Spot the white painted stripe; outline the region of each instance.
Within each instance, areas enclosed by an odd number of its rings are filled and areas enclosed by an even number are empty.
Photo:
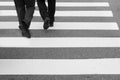
[[[84,75],[91,74],[120,74],[120,58],[113,58],[109,59],[76,59],[72,60],[68,59],[61,59],[63,60],[59,59],[55,60],[43,59],[1,59],[0,62],[0,75],[79,75],[86,74]]]
[[[0,37],[0,47],[19,47],[20,49],[20,47],[24,48],[22,47],[29,48],[66,48],[67,46],[67,48],[71,47],[69,48],[73,47],[77,48],[78,47],[120,47],[120,38],[111,38],[113,37],[108,38],[100,37],[102,38],[92,37],[94,38],[90,37],[82,37],[84,38],[78,37],[59,37],[51,38],[53,37],[45,38],[33,38],[29,39],[21,37],[8,37],[10,38],[6,37]]]
[[[109,7],[109,3],[107,2],[56,2],[56,6],[59,7]],[[0,2],[0,6],[14,6],[14,2],[10,2],[2,1],[4,2]],[[37,2],[36,5],[37,7]]]
[[[76,2],[78,3],[74,2],[60,2],[56,4],[57,6],[62,7],[109,7],[109,3],[107,2]]]
[[[56,11],[56,12],[55,16],[59,16],[63,17],[61,16],[65,17],[69,16],[70,17],[76,17],[74,16],[79,17],[113,17],[113,15],[112,11]],[[0,10],[0,16],[17,16],[16,11],[14,10]],[[39,12],[37,9],[34,14],[34,16],[40,16]]]
[[[54,27],[51,27],[48,29],[53,30],[119,30],[119,28],[116,22],[55,22]],[[0,29],[18,29],[18,28],[17,25],[18,27],[18,22],[0,22]],[[31,29],[43,29],[43,22],[32,22],[30,28]]]

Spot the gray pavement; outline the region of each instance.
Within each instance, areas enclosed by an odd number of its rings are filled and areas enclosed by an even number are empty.
[[[100,48],[88,48],[90,47],[82,48],[15,48],[5,47],[7,48],[0,47],[0,59],[95,59],[114,58],[120,58],[120,48],[116,47],[110,48],[106,47]],[[89,8],[82,8],[76,7],[78,8],[73,8],[57,7],[57,10],[62,11],[71,10],[75,11],[74,10],[80,11],[78,10],[112,10],[114,17],[110,18],[98,17],[94,18],[88,17],[56,17],[56,22],[116,22],[118,23],[120,29],[120,0],[56,0],[59,2],[69,2],[67,1],[76,2],[89,2],[87,1],[95,2],[99,1],[104,2],[104,1],[109,2],[110,6],[109,8],[93,8],[95,7]],[[45,31],[41,30],[31,30],[32,36],[33,37],[74,37],[115,37],[120,37],[120,30],[79,30],[50,30],[46,33]],[[107,75],[103,74],[103,75],[96,74],[94,75],[53,75],[25,75],[27,76],[19,75],[0,75],[0,80],[120,80],[120,75]],[[18,29],[1,29],[0,32],[0,37],[22,37]],[[17,21],[17,17],[11,16],[3,16],[1,17],[0,18],[0,22],[8,21],[13,22],[13,21]],[[16,8],[12,7],[5,6],[1,7],[0,6],[0,10],[13,10]],[[38,17],[34,17],[33,20],[33,22],[42,22],[42,19]],[[1,1],[13,1],[11,0],[0,0]],[[36,9],[38,9],[37,7]]]
[[[30,53],[33,58],[41,59],[42,58],[46,59],[59,58],[57,59],[66,58],[83,58],[83,59],[86,58],[119,58],[120,54],[119,56],[120,51],[119,48],[114,48],[116,47],[110,48],[105,47],[101,48],[80,48],[76,49],[72,48],[71,49],[69,48],[63,49],[65,48],[61,48],[55,49],[57,48],[51,48],[47,49],[43,48],[32,49],[26,48],[2,48],[1,46],[0,51],[1,51],[0,58],[4,59],[5,58],[10,58],[8,59],[16,58],[23,59],[24,57],[20,57],[22,56],[20,55],[25,56],[24,53],[25,53],[27,57],[25,57],[26,58],[32,58],[28,56],[30,56]],[[47,37],[104,37],[102,38],[111,37],[120,37],[120,31],[118,30],[50,30],[46,32],[43,30],[31,30],[32,35],[33,39],[34,37],[37,38],[42,37],[40,38]],[[104,1],[109,2],[110,6],[111,7],[106,8],[102,7],[99,8],[93,7],[91,9],[88,7],[85,8],[87,9],[82,8],[78,8],[77,11],[82,10],[112,10],[114,15],[114,17],[56,17],[56,22],[116,22],[119,24],[119,4],[119,0],[102,0],[104,3]],[[0,37],[22,37],[21,34],[18,29],[1,29],[0,32]],[[0,19],[1,22],[7,21],[12,22],[17,21],[17,17],[15,16],[1,16]],[[42,22],[42,19],[38,17],[34,17],[33,20],[33,22]],[[65,7],[57,7],[57,11],[58,9],[61,11],[66,11]],[[4,6],[3,5],[2,9],[8,10],[8,7]],[[100,1],[101,3],[101,0],[91,0],[92,3],[92,1],[95,2]],[[14,10],[15,9],[12,5],[10,8],[10,10]],[[4,55],[4,53],[9,54],[10,52],[12,56],[8,55]],[[89,0],[80,0],[82,2],[86,2]],[[70,11],[74,11],[75,7],[73,9],[69,8]],[[53,54],[53,55],[49,55],[52,57],[50,57],[46,54]],[[76,0],[73,2],[79,2],[79,0]],[[62,0],[57,0],[58,2]],[[74,0],[70,0],[70,2],[72,1]],[[73,53],[74,53],[74,57],[73,57]],[[7,0],[10,1],[12,0]],[[69,0],[64,0],[67,1]],[[40,51],[40,55],[39,53]],[[116,3],[118,4],[115,4]],[[17,54],[18,53],[20,54]],[[54,57],[53,56],[54,54]],[[42,57],[43,56],[45,57]],[[63,57],[60,57],[61,56]]]

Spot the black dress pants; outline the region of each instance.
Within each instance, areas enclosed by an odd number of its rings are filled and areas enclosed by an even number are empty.
[[[23,26],[22,21],[24,21],[28,26],[25,28],[29,28],[31,21],[32,20],[35,7],[35,0],[14,0],[15,5],[17,13],[19,24],[19,26]]]
[[[54,20],[55,11],[56,7],[55,8],[56,4],[56,0],[47,0],[48,4],[48,8],[47,5],[46,7],[45,0],[37,0],[37,2],[41,16],[44,21],[46,17],[49,17],[51,22],[54,22],[55,18]]]

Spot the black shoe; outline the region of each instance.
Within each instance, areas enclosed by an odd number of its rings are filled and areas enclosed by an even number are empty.
[[[53,27],[54,26],[54,22],[50,22],[50,27]]]
[[[23,26],[19,26],[20,29],[23,37],[31,38],[31,35],[28,29],[25,29]]]
[[[49,28],[50,24],[50,19],[47,17],[44,22],[44,23],[43,27],[45,31],[46,30]]]
[[[31,35],[29,30],[25,30],[27,31],[24,33],[22,33],[24,37],[31,38]]]

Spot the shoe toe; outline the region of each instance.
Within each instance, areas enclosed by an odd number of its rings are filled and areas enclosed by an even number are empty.
[[[43,30],[47,30],[49,28],[50,24],[50,19],[48,18],[46,18],[44,22],[43,28],[45,29]]]

